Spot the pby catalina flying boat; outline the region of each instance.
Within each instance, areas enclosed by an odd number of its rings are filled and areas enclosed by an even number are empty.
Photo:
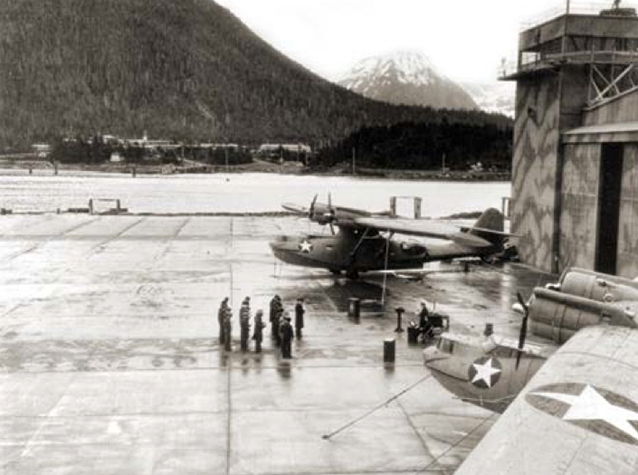
[[[533,344],[526,342],[528,322],[532,334],[562,344],[585,327],[603,324],[622,327],[637,328],[636,313],[638,309],[638,283],[627,279],[574,268],[564,273],[558,283],[535,289],[529,304],[519,295],[518,311],[524,313],[518,342],[487,333],[485,337],[443,333],[437,344],[424,350],[425,364],[440,383],[450,391],[464,400],[497,412],[503,412],[557,348],[556,344]]]
[[[337,206],[333,206],[329,195],[328,204],[317,203],[317,195],[313,199],[309,208],[293,204],[282,204],[284,209],[306,217],[316,223],[330,226],[331,235],[309,235],[297,237],[281,236],[270,244],[275,256],[284,262],[300,266],[324,268],[336,275],[344,271],[349,278],[356,278],[360,272],[384,270],[414,269],[422,266],[426,262],[476,256],[488,261],[494,254],[503,251],[503,240],[510,235],[503,231],[503,214],[492,208],[485,211],[472,227],[464,227],[430,219],[408,219],[391,217],[386,213],[375,214],[362,210]],[[448,242],[427,245],[406,241],[399,242],[391,240],[395,234],[399,234],[439,239]]]

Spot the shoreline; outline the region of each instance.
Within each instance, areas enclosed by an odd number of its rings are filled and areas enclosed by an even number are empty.
[[[327,177],[346,177],[366,179],[417,180],[458,182],[506,182],[511,181],[511,172],[486,172],[426,170],[358,168],[355,174],[341,166],[324,169],[306,168],[298,162],[288,162],[281,165],[262,161],[257,161],[250,164],[229,166],[211,165],[184,167],[172,165],[139,165],[107,164],[99,165],[77,164],[66,164],[58,166],[58,172],[84,172],[129,175],[164,175],[169,176],[185,174],[198,175],[260,173],[284,175]],[[49,161],[17,161],[2,160],[0,164],[0,174],[5,171],[16,171],[12,175],[21,170],[27,175],[33,174],[42,175],[42,170],[52,174],[56,171]]]

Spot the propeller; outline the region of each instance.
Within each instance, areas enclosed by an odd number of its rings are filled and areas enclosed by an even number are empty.
[[[318,196],[318,194],[315,194],[314,198],[312,199],[311,204],[309,210],[309,219],[311,219],[312,221],[314,214],[314,210],[315,206]]]
[[[516,359],[516,363],[515,368],[517,370],[519,366],[522,355],[522,350],[524,346],[526,338],[529,313],[529,307],[527,303],[523,298],[520,292],[517,292],[517,298],[519,303],[524,311],[524,315],[521,323],[521,327],[519,336],[518,351]]]

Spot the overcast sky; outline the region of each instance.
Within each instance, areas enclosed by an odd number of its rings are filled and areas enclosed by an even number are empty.
[[[426,54],[442,73],[456,80],[483,81],[494,81],[502,57],[515,57],[518,33],[523,22],[540,17],[549,10],[565,8],[567,0],[303,0],[215,0],[220,4],[228,8],[261,37],[283,53],[324,77],[333,79],[362,58],[399,49],[419,50]],[[572,7],[597,6],[610,6],[613,2],[583,2],[572,0]]]

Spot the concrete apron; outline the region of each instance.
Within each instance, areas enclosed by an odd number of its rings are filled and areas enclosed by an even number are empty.
[[[405,333],[397,334],[394,307],[405,306],[404,327],[424,298],[451,316],[452,330],[480,332],[489,321],[498,332],[516,336],[519,319],[509,310],[518,289],[527,296],[540,277],[520,267],[475,267],[465,275],[458,264],[431,265],[434,272],[419,283],[388,277],[385,308],[365,301],[358,323],[346,315],[348,297],[379,299],[383,278],[377,274],[356,282],[333,278],[326,272],[276,264],[266,243],[279,233],[307,232],[307,221],[294,218],[166,217],[41,215],[0,218],[0,474],[344,474],[453,472],[495,420],[488,412],[454,399],[432,377],[330,439],[322,439],[427,376],[419,346],[408,346]],[[268,301],[278,292],[292,316],[296,297],[307,299],[304,338],[293,342],[293,360],[282,360],[270,337],[270,325],[264,329],[263,354],[239,351],[239,304],[250,295],[252,312],[262,307],[268,325]],[[233,351],[225,353],[218,343],[217,309],[224,296],[230,297],[233,311]],[[383,340],[396,337],[396,363],[383,364]]]

